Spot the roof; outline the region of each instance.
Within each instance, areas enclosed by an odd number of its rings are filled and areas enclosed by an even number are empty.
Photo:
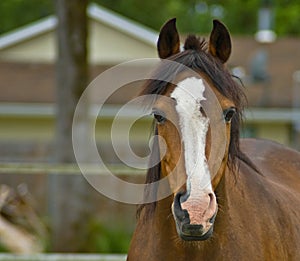
[[[108,10],[95,4],[90,4],[88,8],[88,13],[89,17],[106,24],[114,28],[130,35],[140,40],[155,46],[158,38],[158,34],[157,32],[131,20],[116,13]]]
[[[89,17],[97,21],[107,25],[117,30],[127,34],[135,38],[151,45],[155,46],[158,38],[158,33],[153,30],[133,21],[118,14],[95,4],[90,4],[87,9],[88,18]],[[51,31],[55,29],[57,25],[57,18],[53,15],[30,24],[21,28],[5,34],[0,37],[0,50],[1,50],[30,39],[41,34]]]
[[[55,16],[51,16],[46,18],[45,18],[31,24],[15,30],[11,32],[5,34],[0,37],[0,50],[4,49],[16,44],[34,37],[38,35],[52,30],[56,27],[57,23],[57,20]]]

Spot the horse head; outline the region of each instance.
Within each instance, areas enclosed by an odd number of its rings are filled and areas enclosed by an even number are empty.
[[[165,24],[161,29],[157,45],[159,57],[178,64],[178,68],[173,68],[163,65],[157,71],[168,79],[172,78],[172,82],[152,81],[148,83],[142,94],[159,94],[152,107],[153,114],[156,122],[156,134],[161,137],[155,146],[159,148],[157,154],[161,154],[159,169],[160,173],[159,178],[168,178],[173,197],[172,211],[178,234],[183,240],[204,240],[210,237],[213,231],[213,225],[217,214],[218,206],[215,191],[228,165],[234,166],[234,159],[239,152],[238,139],[239,126],[244,99],[240,86],[234,81],[224,65],[231,53],[231,41],[228,29],[220,22],[215,19],[208,46],[205,41],[193,36],[188,36],[181,52],[179,37],[175,24],[176,20],[172,19]],[[212,167],[207,163],[211,152],[213,142],[218,145],[213,147],[216,151],[223,144],[223,152],[219,159],[216,173],[211,173]],[[224,136],[215,133],[212,138],[212,121],[223,123]],[[215,113],[210,112],[217,107],[221,109]],[[211,103],[211,96],[215,96],[215,101]],[[149,177],[148,182],[155,181]],[[215,115],[214,120],[209,115]]]

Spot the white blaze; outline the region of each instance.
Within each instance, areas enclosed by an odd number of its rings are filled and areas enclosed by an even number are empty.
[[[209,124],[209,120],[201,114],[200,110],[201,106],[201,101],[205,100],[204,94],[205,86],[202,79],[191,77],[184,80],[178,83],[177,86],[171,94],[171,97],[175,99],[177,103],[176,106],[176,110],[179,116],[179,122],[182,138],[184,150],[185,165],[187,176],[187,195],[190,199],[197,198],[207,192],[212,190],[210,175],[205,154],[206,136]],[[186,197],[181,199],[185,201]]]

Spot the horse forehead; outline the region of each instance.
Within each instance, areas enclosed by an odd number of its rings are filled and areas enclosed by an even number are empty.
[[[188,98],[187,104],[191,105],[193,102],[197,101],[197,102],[205,100],[211,100],[211,95],[215,96],[218,102],[222,109],[225,109],[231,107],[235,107],[234,102],[230,99],[221,94],[218,90],[212,83],[210,79],[205,75],[199,74],[198,76],[194,76],[188,77],[182,79],[177,83],[175,88],[171,88],[168,92],[167,95],[173,98],[178,99],[182,96],[184,96]]]
[[[186,77],[186,75],[177,78],[177,83],[169,86],[162,96],[172,98],[173,102],[172,101],[166,102],[166,98],[162,99],[158,98],[155,103],[156,107],[173,114],[174,105],[180,100],[182,102],[185,98],[185,105],[191,109],[191,104],[197,104],[197,107],[199,107],[199,102],[206,100],[210,100],[212,94],[216,97],[218,102],[222,109],[225,109],[231,107],[235,107],[233,101],[227,98],[218,91],[218,90],[205,75],[200,74],[197,76],[192,76]],[[200,108],[204,105],[200,103]],[[174,104],[174,99],[176,101]]]
[[[180,105],[186,107],[187,110],[193,105],[198,107],[201,106],[200,102],[207,99],[204,96],[205,86],[204,81],[200,78],[193,77],[189,77],[177,83],[177,87],[174,89],[170,95],[170,97],[175,99]]]
[[[205,88],[204,80],[200,78],[194,77],[189,77],[183,79],[179,81],[175,84],[170,86],[164,94],[164,95],[158,97],[158,98],[155,102],[154,108],[155,107],[165,112],[170,119],[176,120],[178,116],[178,112],[175,108],[178,104],[187,114],[191,114],[195,109],[199,110],[201,106],[201,101],[206,100],[204,96]]]

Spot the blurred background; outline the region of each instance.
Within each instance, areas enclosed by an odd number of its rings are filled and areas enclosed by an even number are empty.
[[[225,23],[232,35],[233,51],[227,67],[243,82],[248,101],[242,133],[243,137],[267,138],[300,150],[300,4],[298,0],[235,0],[213,1],[181,0],[151,1],[129,0],[68,0],[6,0],[0,2],[0,248],[2,252],[22,253],[51,252],[94,253],[126,253],[134,227],[136,206],[116,202],[101,195],[81,176],[75,160],[72,145],[72,119],[77,102],[88,84],[100,73],[117,64],[139,58],[156,58],[156,43],[159,30],[166,20],[177,16],[177,24],[182,40],[190,32],[207,38],[212,28],[212,19],[219,19]],[[116,111],[139,92],[141,83],[133,83],[130,87],[122,88],[111,96],[104,108],[102,117],[97,117],[96,139],[100,154],[120,178],[136,182],[144,182],[144,173],[127,171],[114,152],[110,140],[110,128]],[[143,118],[135,123],[131,131],[131,145],[138,155],[145,156],[149,151],[148,143],[151,127],[151,119]],[[136,116],[130,110],[125,117],[124,122]],[[122,145],[122,129],[121,128],[118,142]],[[83,123],[86,115],[88,110],[82,110]],[[90,135],[88,129],[82,135]],[[92,95],[101,96],[101,91]]]

